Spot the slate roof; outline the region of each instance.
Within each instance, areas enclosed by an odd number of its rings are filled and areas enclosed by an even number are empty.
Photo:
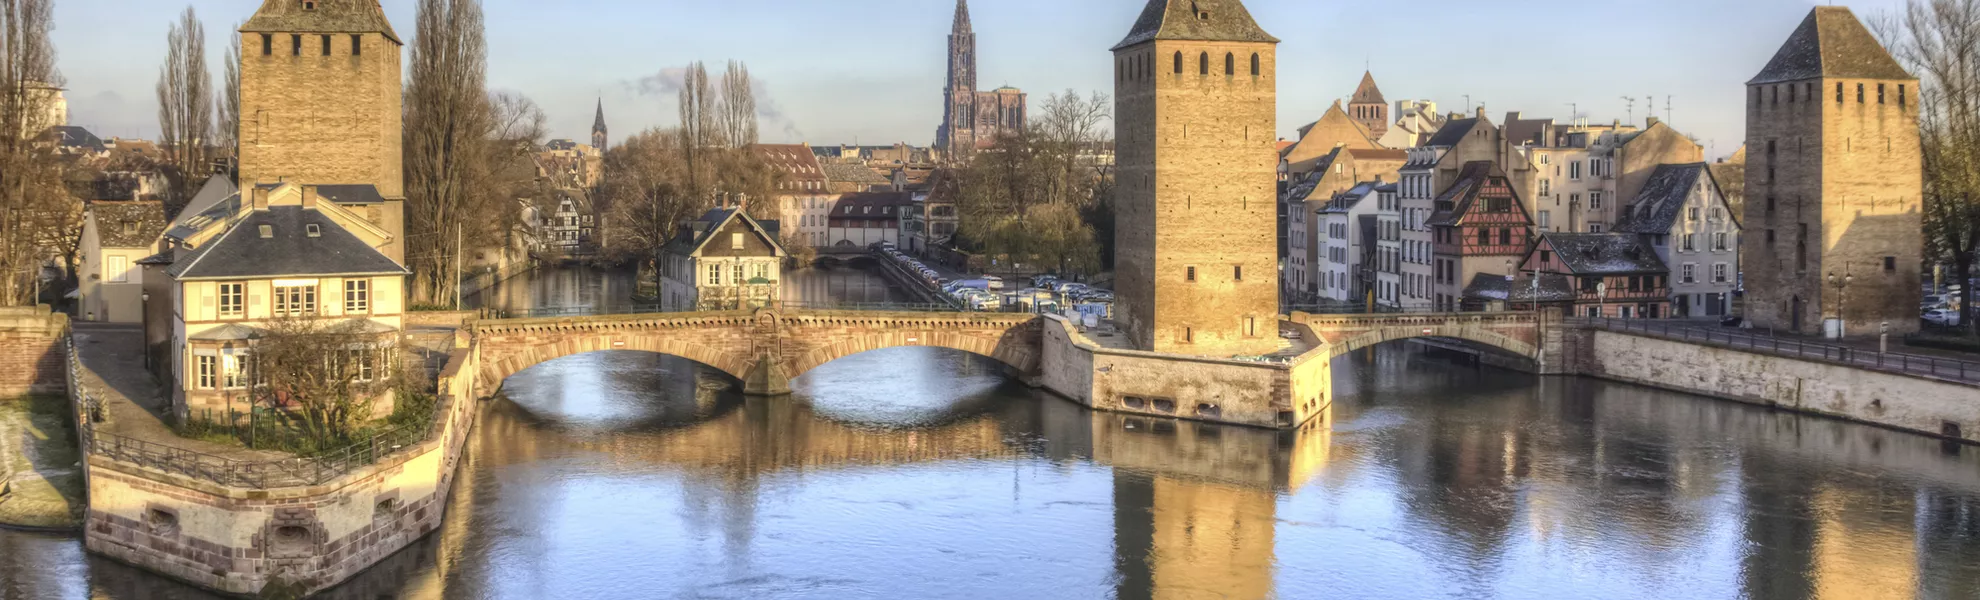
[[[334,185],[315,185],[319,197],[341,204],[370,204],[381,203],[385,200],[375,186],[367,184],[338,184]]]
[[[1623,214],[1613,231],[1643,234],[1668,234],[1679,217],[1692,191],[1698,184],[1701,177],[1709,178],[1708,165],[1704,163],[1659,165],[1645,184],[1627,212]]]
[[[230,197],[238,194],[238,189],[230,175],[216,175],[209,178],[182,210],[172,225],[176,226],[185,223],[193,217],[213,207]]]
[[[1469,210],[1478,193],[1494,174],[1495,166],[1491,161],[1472,161],[1464,165],[1457,179],[1434,199],[1434,206],[1450,206],[1450,210],[1434,210],[1426,224],[1447,226],[1456,225]]]
[[[903,207],[911,205],[914,194],[910,192],[857,192],[843,194],[832,207],[828,218],[835,219],[895,219],[903,216]]]
[[[669,243],[670,251],[685,256],[693,253],[709,242],[712,238],[734,215],[751,220],[764,231],[772,246],[780,249],[780,222],[776,220],[754,220],[735,208],[714,208],[688,223],[682,225],[678,233]]]
[[[142,187],[141,174],[130,172],[111,172],[102,174],[85,182],[71,182],[70,189],[85,201],[128,201],[139,200],[138,193]]]
[[[1505,136],[1509,143],[1517,145],[1530,143],[1539,146],[1550,146],[1551,140],[1544,139],[1544,135],[1553,122],[1552,118],[1530,119],[1523,119],[1520,112],[1508,112],[1504,122]]]
[[[1476,118],[1449,120],[1422,146],[1454,146],[1465,138],[1480,121]]]
[[[1319,212],[1326,213],[1348,213],[1364,201],[1375,196],[1378,189],[1374,182],[1362,182],[1345,191],[1335,194]]]
[[[1362,79],[1351,99],[1351,104],[1381,104],[1386,106],[1387,102],[1372,76],[1372,72],[1365,71]]]
[[[1763,70],[1750,81],[1749,85],[1774,83],[1819,78],[1837,78],[1891,80],[1909,80],[1916,79],[1901,66],[1846,6],[1818,6],[1806,17]]]
[[[202,211],[195,213],[191,210],[183,211],[166,232],[167,237],[181,241],[188,239],[218,222],[223,222],[231,218],[239,210],[242,199],[240,193],[236,192],[211,205]]]
[[[1542,233],[1543,243],[1551,247],[1557,258],[1575,275],[1614,275],[1664,273],[1669,271],[1655,250],[1644,242],[1642,236],[1632,233],[1607,232],[1603,233]]]
[[[230,229],[177,262],[171,270],[171,276],[182,279],[274,277],[283,276],[384,275],[407,274],[407,270],[313,208],[294,206],[278,206],[255,211],[233,224]],[[310,224],[318,225],[318,237],[308,237],[305,226]],[[263,225],[271,227],[271,237],[263,238],[258,232]]]
[[[107,147],[101,138],[81,126],[54,126],[49,130],[56,138],[59,147],[97,153],[107,152]]]
[[[403,44],[392,28],[378,0],[315,0],[315,9],[306,9],[301,2],[293,0],[264,0],[262,7],[240,28],[240,32],[273,33],[357,33],[380,32],[393,42]]]
[[[1155,40],[1176,40],[1275,43],[1281,41],[1267,33],[1258,25],[1240,0],[1150,0],[1126,37],[1111,49],[1116,50]]]
[[[785,183],[822,183],[826,181],[826,176],[815,154],[803,144],[755,144],[750,147],[752,152],[767,163],[770,167],[784,173]],[[797,186],[789,189],[802,189],[802,186]]]
[[[97,234],[101,246],[109,248],[131,248],[150,247],[158,241],[166,228],[163,203],[156,201],[126,201],[122,202],[93,202],[88,206],[95,220]]]
[[[1572,302],[1579,297],[1572,277],[1563,274],[1542,272],[1537,293],[1529,274],[1522,274],[1520,279],[1511,281],[1501,274],[1478,273],[1462,292],[1464,300],[1503,301],[1519,303],[1532,303],[1537,296],[1539,303]]]

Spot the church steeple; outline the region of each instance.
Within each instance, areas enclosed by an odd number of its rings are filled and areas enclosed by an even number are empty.
[[[978,134],[974,131],[977,109],[976,45],[966,0],[958,0],[951,33],[948,38],[948,72],[947,85],[944,90],[945,112],[943,124],[938,128],[935,146],[951,157],[957,157],[974,148]]]
[[[608,148],[607,128],[602,107],[602,96],[598,101],[597,109],[592,132],[592,145],[597,151],[601,153],[605,152]]]
[[[1352,97],[1348,109],[1350,116],[1366,128],[1374,139],[1379,139],[1385,135],[1390,125],[1388,104],[1372,76],[1372,72],[1365,71],[1362,79]]]
[[[966,0],[958,0],[952,28],[952,34],[964,34],[973,33],[968,9]]]

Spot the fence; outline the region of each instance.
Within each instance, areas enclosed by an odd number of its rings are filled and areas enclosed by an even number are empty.
[[[1808,342],[1799,338],[1744,333],[1740,330],[1704,327],[1683,321],[1575,318],[1570,323],[1611,331],[1625,332],[1679,340],[1700,342],[1799,358],[1813,358],[1875,369],[1968,382],[1980,382],[1980,362],[1966,361],[1903,353],[1883,352],[1848,346]]]
[[[546,307],[513,310],[489,309],[484,311],[484,317],[497,319],[579,317],[615,315],[697,312],[677,309],[667,310],[658,305],[644,304],[567,307]],[[861,311],[890,312],[957,312],[954,307],[944,304],[914,303],[828,303],[806,302],[771,302],[761,307],[776,310]]]

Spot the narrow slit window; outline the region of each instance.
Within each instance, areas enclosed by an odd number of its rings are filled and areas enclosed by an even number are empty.
[[[326,34],[320,36],[321,48],[321,52],[323,56],[329,56],[332,52],[332,37]]]
[[[261,34],[262,50],[262,55],[272,55],[272,34]]]
[[[1184,68],[1183,65],[1183,57],[1179,50],[1174,55],[1174,73],[1179,74],[1183,73]]]
[[[1255,53],[1251,55],[1251,75],[1255,77],[1261,75],[1261,69],[1260,56]],[[1901,87],[1901,98],[1902,96],[1902,85]]]
[[[1209,70],[1208,56],[1207,52],[1201,52],[1199,56],[1199,75],[1209,75]]]

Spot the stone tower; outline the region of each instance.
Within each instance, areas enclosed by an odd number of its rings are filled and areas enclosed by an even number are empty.
[[[591,144],[601,155],[608,150],[608,132],[602,108],[602,98],[599,99],[592,131]]]
[[[1113,48],[1117,72],[1115,126],[1118,147],[1117,318],[1139,348],[1163,352],[1216,356],[1268,353],[1277,349],[1278,280],[1276,253],[1276,120],[1275,39],[1260,28],[1239,0],[1150,0],[1126,38]]]
[[[265,0],[261,8],[241,26],[239,166],[240,187],[282,181],[320,185],[372,185],[387,202],[403,200],[401,106],[401,40],[393,30],[377,0]]]
[[[945,120],[938,129],[935,147],[954,159],[964,156],[974,149],[975,140],[974,129],[977,89],[976,66],[976,45],[966,0],[958,0],[948,41],[948,70],[947,85],[944,91]]]
[[[1348,108],[1350,116],[1369,130],[1371,139],[1380,139],[1385,135],[1390,125],[1389,105],[1376,84],[1371,72],[1365,72],[1364,76],[1353,95]]]
[[[1743,247],[1747,316],[1758,326],[1815,334],[1840,315],[1846,335],[1874,335],[1885,321],[1894,334],[1917,330],[1922,248],[1922,172],[1918,123],[1918,80],[1897,63],[1847,7],[1816,7],[1763,70],[1747,84],[1747,179]],[[1830,282],[1831,275],[1848,283],[1840,289]]]

